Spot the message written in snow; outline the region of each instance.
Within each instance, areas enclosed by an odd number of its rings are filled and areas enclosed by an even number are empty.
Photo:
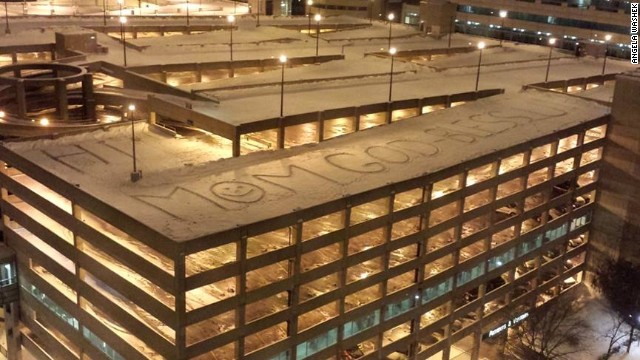
[[[427,159],[437,157],[441,152],[441,145],[446,142],[460,146],[471,146],[480,140],[484,140],[527,123],[567,115],[563,109],[540,106],[541,111],[533,112],[529,109],[512,108],[507,111],[490,111],[470,116],[463,120],[456,120],[442,124],[425,126],[418,131],[412,132],[412,138],[404,140],[390,140],[377,145],[364,147],[360,149],[344,146],[329,154],[318,152],[318,160],[304,161],[284,165],[275,169],[271,165],[262,170],[260,165],[246,169],[241,179],[231,178],[234,174],[208,177],[213,181],[205,192],[201,184],[178,186],[162,196],[147,194],[134,195],[135,198],[175,218],[187,219],[193,216],[192,207],[183,204],[198,206],[212,206],[229,211],[243,210],[268,198],[272,200],[282,200],[304,191],[305,197],[313,197],[315,190],[325,187],[342,187],[356,181],[362,181],[363,176],[392,171],[395,166],[410,163],[419,158]],[[514,116],[519,113],[527,116]]]
[[[511,107],[466,116],[462,119],[449,120],[440,118],[438,123],[418,124],[402,133],[402,138],[391,139],[387,132],[377,132],[377,138],[382,139],[379,144],[359,147],[357,141],[335,148],[322,147],[288,158],[272,161],[219,174],[211,174],[178,185],[148,188],[129,196],[174,218],[184,220],[193,219],[197,212],[210,217],[214,208],[226,211],[246,210],[252,207],[260,208],[262,213],[270,211],[264,203],[276,201],[281,202],[303,192],[303,197],[292,199],[292,208],[316,199],[319,203],[331,200],[332,194],[363,191],[361,186],[351,185],[364,183],[382,186],[389,182],[389,175],[379,176],[375,174],[403,171],[408,172],[402,166],[411,165],[411,174],[424,174],[431,163],[423,161],[439,159],[444,156],[442,148],[451,153],[468,146],[468,154],[479,154],[490,138],[530,123],[565,116],[566,112],[556,104],[549,104],[534,100],[535,104],[528,103],[527,108]],[[57,153],[41,150],[46,156],[79,172],[89,172],[91,163],[101,167],[115,156],[132,156],[105,141],[89,145],[68,147]],[[488,141],[498,142],[497,138]],[[199,211],[194,209],[208,209]]]

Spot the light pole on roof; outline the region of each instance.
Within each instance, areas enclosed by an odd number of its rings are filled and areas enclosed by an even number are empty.
[[[389,28],[388,45],[388,49],[392,48],[391,47],[392,31],[392,21],[394,20],[395,16],[393,13],[389,13],[387,17],[389,24]]]
[[[123,44],[123,51],[124,67],[127,67],[126,45],[126,43],[125,25],[127,21],[127,18],[123,16],[122,15],[119,19],[120,24],[121,36],[121,40]]]
[[[281,83],[280,104],[280,118],[283,118],[284,96],[284,75],[285,65],[287,62],[287,57],[284,55],[280,55],[279,60],[281,64]]]
[[[392,99],[393,76],[394,62],[394,57],[397,51],[396,48],[393,47],[389,49],[389,53],[391,58],[390,77],[389,87],[388,102],[391,103]]]
[[[132,182],[136,182],[142,177],[142,173],[137,168],[136,146],[135,141],[134,113],[136,108],[134,104],[130,104],[128,107],[131,124],[132,147],[133,165],[133,170],[130,177]]]
[[[499,17],[501,18],[501,22],[500,35],[501,33],[500,40],[500,46],[502,46],[502,44],[504,36],[504,29],[503,31],[504,25],[504,21],[508,14],[509,13],[505,10],[500,10],[499,13]]]
[[[311,36],[311,13],[310,11],[313,4],[313,0],[307,0],[306,5],[307,3],[307,8],[308,26],[308,36]]]
[[[5,34],[9,34],[11,33],[9,25],[8,8],[7,1],[4,2],[5,12],[5,30]]]
[[[230,26],[230,61],[233,61],[233,31],[235,19],[235,16],[233,15],[228,15],[227,20],[229,22]]]
[[[482,59],[482,54],[484,47],[485,49],[485,44],[484,42],[479,42],[477,45],[478,50],[479,48],[479,60],[477,69],[477,73],[475,85],[475,91],[477,92],[478,90],[479,80],[481,63]]]
[[[604,60],[602,70],[602,75],[606,74],[605,73],[606,65],[608,50],[608,44],[612,37],[612,35],[608,34],[606,35],[605,36],[605,47]]]
[[[551,58],[553,49],[556,42],[556,40],[555,38],[551,38],[548,40],[549,48],[549,52],[547,66],[545,78],[545,84],[548,80]]]
[[[315,54],[316,58],[315,60],[316,64],[318,62],[319,48],[319,42],[320,26],[320,22],[322,18],[320,14],[316,14],[314,17],[314,19],[316,22],[316,52]]]

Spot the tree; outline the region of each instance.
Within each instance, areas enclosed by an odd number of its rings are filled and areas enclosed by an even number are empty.
[[[582,340],[590,329],[586,321],[573,315],[577,312],[577,305],[565,296],[551,300],[539,308],[524,321],[515,326],[505,345],[505,351],[507,355],[513,358],[527,360],[557,360],[566,359],[568,355],[583,351]]]
[[[610,326],[602,336],[604,338],[608,341],[608,345],[607,352],[601,357],[598,359],[607,360],[615,353],[618,352],[620,341],[629,334],[625,329],[625,319],[616,312],[612,311],[613,312],[609,312],[610,318]]]
[[[594,283],[595,287],[602,292],[604,296],[609,302],[614,310],[631,326],[627,348],[628,354],[633,340],[633,333],[638,326],[640,321],[640,286],[640,266],[627,261],[618,261],[609,259],[598,269]]]

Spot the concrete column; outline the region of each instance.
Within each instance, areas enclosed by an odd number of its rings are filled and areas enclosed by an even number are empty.
[[[640,191],[638,191],[638,180],[640,176],[640,124],[637,120],[640,112],[640,71],[633,72],[617,76],[612,106],[610,123],[607,128],[607,143],[603,152],[603,164],[599,174],[599,189],[595,213],[592,222],[593,233],[590,237],[591,249],[588,261],[588,269],[593,271],[606,257],[618,258],[636,263],[640,262],[640,210]]]
[[[386,119],[386,124],[390,124],[392,121],[392,110],[393,112],[392,102],[388,102],[387,104]]]
[[[354,132],[358,132],[359,131],[360,123],[360,109],[359,107],[355,107],[354,110],[354,122],[355,120],[354,127]]]
[[[18,79],[16,83],[16,95],[17,111],[19,118],[26,118],[27,114],[27,107],[26,96],[25,85],[24,80]]]
[[[12,64],[16,64],[18,62],[17,57],[17,53],[13,52],[11,54]]]
[[[231,62],[229,64],[228,74],[229,72],[229,78],[233,78],[234,76],[234,64],[235,63]]]
[[[201,81],[202,83],[202,66],[200,63],[196,63],[195,65],[196,67],[195,72],[196,78],[196,82],[200,83]]]
[[[65,80],[61,79],[58,79],[55,84],[55,90],[57,102],[57,110],[60,120],[64,120],[64,121],[68,120],[68,97]]]
[[[318,123],[317,130],[318,128],[317,137],[317,141],[321,143],[324,139],[324,123],[323,112],[318,110],[317,115],[317,125]]]
[[[239,157],[241,154],[240,148],[241,146],[241,136],[240,132],[236,130],[232,143],[232,156],[235,157]]]
[[[277,148],[280,149],[284,148],[285,131],[285,127],[283,123],[283,118],[280,118],[278,122],[277,137]]]
[[[165,83],[167,83],[167,72],[165,71],[161,71],[160,73],[161,81]]]
[[[19,327],[19,302],[12,302],[4,306],[4,316],[5,318],[4,323],[7,346],[7,359],[12,360],[18,360],[19,356],[18,353],[21,347],[21,341]]]
[[[83,103],[84,111],[84,115],[85,119],[97,120],[96,116],[95,101],[93,87],[93,83],[92,74],[88,73],[83,76],[82,83]]]

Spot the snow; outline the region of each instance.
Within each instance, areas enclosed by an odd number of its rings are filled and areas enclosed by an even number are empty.
[[[176,241],[183,241],[284,215],[358,193],[438,171],[474,158],[608,114],[608,108],[589,101],[559,94],[530,91],[489,98],[465,105],[409,119],[317,144],[217,161],[223,154],[205,140],[168,137],[155,132],[145,124],[136,125],[138,165],[144,176],[139,182],[131,183],[129,177],[132,167],[130,126],[114,126],[104,130],[52,139],[41,139],[4,144],[8,148],[102,201],[109,204]]]

